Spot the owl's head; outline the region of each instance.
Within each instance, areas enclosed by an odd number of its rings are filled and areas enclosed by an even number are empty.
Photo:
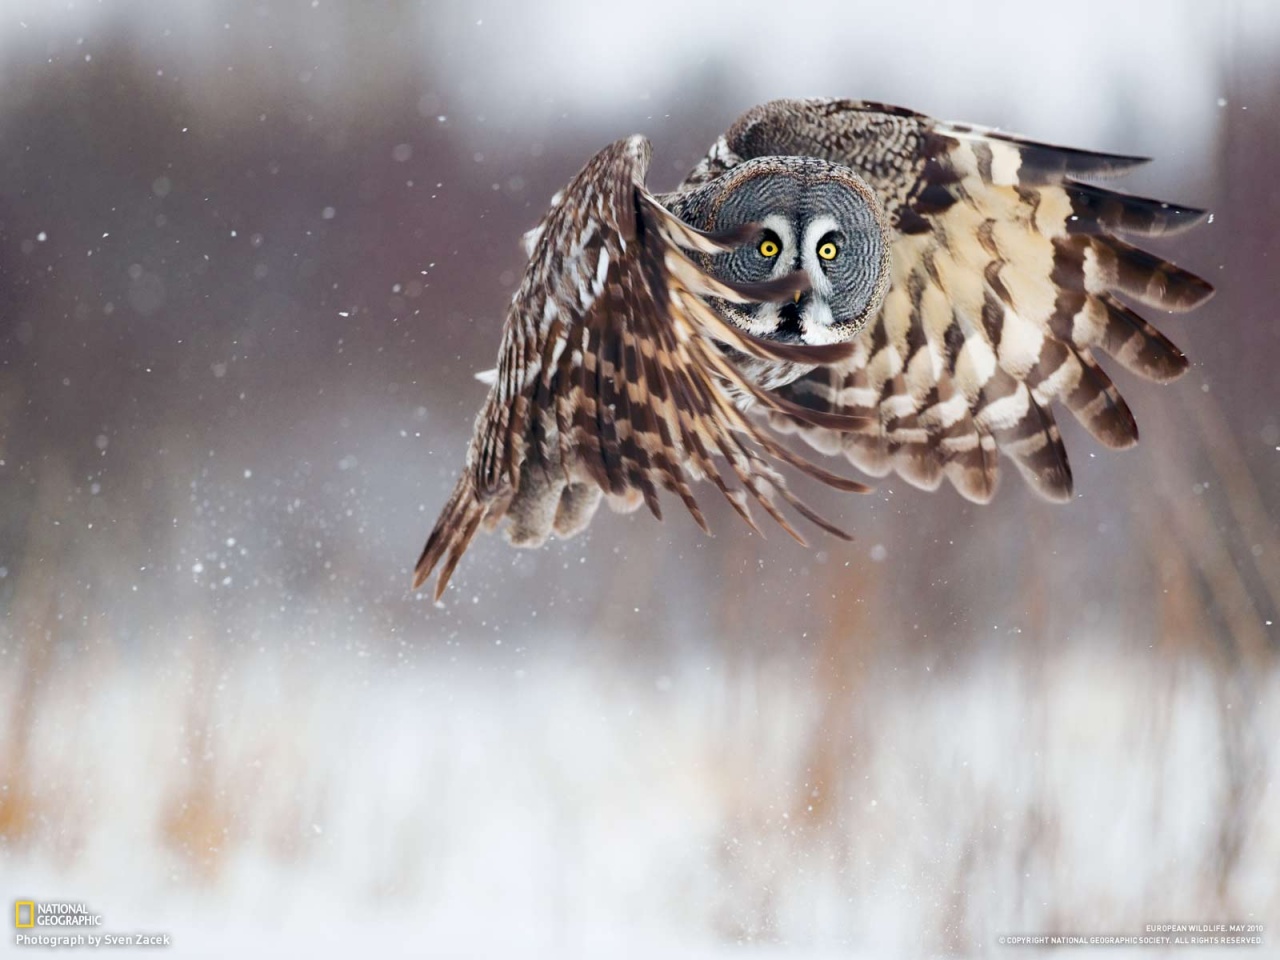
[[[701,189],[684,212],[691,223],[711,232],[730,231],[748,224],[756,225],[746,242],[729,252],[707,256],[703,264],[715,278],[738,283],[755,283],[779,278],[802,270],[809,278],[809,291],[781,303],[733,304],[717,300],[713,305],[729,320],[751,333],[764,338],[817,345],[848,341],[860,333],[881,305],[889,280],[889,238],[884,210],[870,187],[847,167],[814,158],[768,157],[747,161]]]

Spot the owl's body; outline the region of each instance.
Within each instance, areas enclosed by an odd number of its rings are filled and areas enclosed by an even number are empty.
[[[842,490],[868,489],[797,457],[765,429],[799,433],[821,453],[841,454],[874,477],[894,471],[927,490],[948,479],[965,498],[984,503],[995,493],[998,453],[1008,455],[1035,490],[1053,501],[1071,498],[1071,473],[1050,405],[1061,402],[1104,444],[1123,448],[1138,439],[1133,417],[1091,352],[1100,349],[1148,379],[1170,380],[1186,369],[1183,354],[1114,294],[1167,310],[1190,309],[1213,292],[1204,280],[1118,240],[1113,233],[1164,234],[1199,223],[1203,212],[1112,192],[1074,179],[1123,171],[1142,160],[1041,145],[972,127],[942,124],[901,108],[847,101],[776,101],[749,112],[719,139],[678,190],[658,198],[644,188],[650,146],[636,136],[601,150],[558,197],[527,241],[531,258],[507,318],[494,384],[477,421],[466,469],[427,544],[414,576],[419,585],[442,560],[437,597],[478,527],[507,519],[512,543],[538,546],[552,533],[569,537],[586,526],[603,498],[622,511],[645,504],[660,518],[659,488],[675,493],[705,529],[691,484],[709,479],[749,523],[752,500],[799,539],[775,502],[780,499],[825,530],[844,536],[791,495],[775,466],[779,460]]]

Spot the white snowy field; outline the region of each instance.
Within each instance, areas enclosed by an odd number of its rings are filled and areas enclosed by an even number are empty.
[[[103,931],[171,933],[174,956],[695,957],[750,954],[765,957],[906,957],[948,953],[1018,955],[997,945],[1001,934],[1140,934],[1146,923],[1264,921],[1280,917],[1279,673],[1227,680],[1196,655],[1116,654],[1102,636],[1095,646],[1045,658],[989,657],[944,672],[895,667],[818,669],[755,656],[691,659],[674,676],[588,665],[563,656],[434,655],[382,658],[328,651],[285,657],[266,649],[223,654],[187,644],[140,666],[109,656],[48,664],[39,679],[5,668],[5,699],[33,689],[25,748],[10,730],[0,746],[8,765],[2,811],[10,840],[0,862],[6,892],[22,898],[80,900],[105,916]]]

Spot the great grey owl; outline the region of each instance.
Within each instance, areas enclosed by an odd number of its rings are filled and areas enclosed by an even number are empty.
[[[869,489],[796,456],[767,431],[796,432],[823,454],[842,454],[872,477],[895,471],[914,485],[933,490],[946,478],[969,501],[988,502],[996,487],[998,453],[1005,453],[1037,492],[1055,502],[1071,498],[1072,475],[1051,407],[1059,401],[1103,444],[1118,449],[1137,442],[1135,418],[1093,355],[1099,349],[1148,380],[1169,381],[1188,367],[1182,352],[1116,295],[1163,310],[1190,310],[1214,292],[1201,278],[1118,239],[1116,234],[1167,235],[1201,222],[1203,211],[1114,192],[1081,180],[1126,171],[1143,159],[1050,146],[974,126],[939,122],[900,107],[845,100],[781,100],[756,107],[738,120],[672,194],[654,195],[644,186],[651,146],[640,135],[617,141],[591,159],[525,240],[530,260],[509,310],[490,393],[478,417],[465,468],[415,567],[415,588],[438,566],[437,599],[477,529],[507,519],[510,542],[527,547],[582,531],[603,498],[622,511],[644,504],[660,519],[659,488],[673,492],[706,530],[691,484],[707,479],[752,527],[751,501],[799,540],[778,501],[834,535],[847,536],[793,496],[776,467],[782,462],[843,491]]]

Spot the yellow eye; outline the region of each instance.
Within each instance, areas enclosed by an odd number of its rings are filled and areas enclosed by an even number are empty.
[[[833,242],[827,241],[820,245],[817,252],[822,259],[829,261],[835,259],[838,253],[838,248]]]
[[[774,239],[766,238],[761,243],[758,249],[760,254],[767,258],[772,258],[777,256],[780,252],[780,246]]]

